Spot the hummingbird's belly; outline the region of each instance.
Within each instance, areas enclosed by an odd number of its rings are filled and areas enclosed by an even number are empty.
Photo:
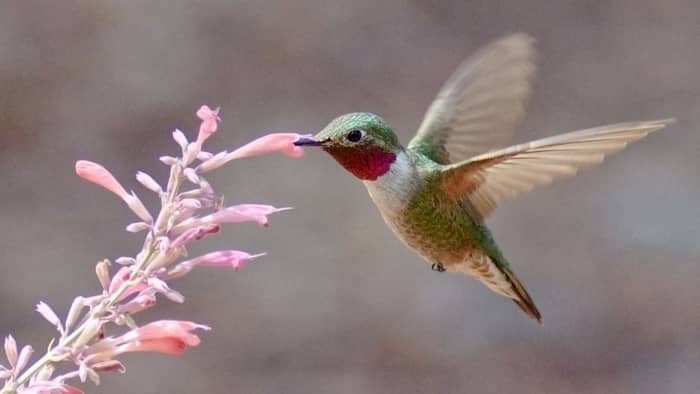
[[[432,196],[432,200],[412,200],[407,202],[402,209],[393,211],[380,209],[383,219],[400,240],[430,263],[440,263],[446,266],[461,264],[466,260],[470,260],[474,257],[483,255],[483,251],[480,247],[481,234],[477,225],[469,216],[460,202],[451,200],[446,196]]]
[[[376,180],[364,182],[371,198],[379,210],[384,220],[399,239],[429,262],[449,265],[461,263],[468,254],[475,250],[479,251],[479,229],[468,214],[459,200],[456,201],[440,189],[438,179],[421,176],[408,155],[404,152],[400,152],[389,172]]]
[[[432,222],[437,217],[432,214],[430,222],[408,218],[399,219],[395,225],[395,231],[405,244],[429,262],[434,263],[441,263],[446,266],[460,264],[478,249],[473,239],[469,237],[466,230],[452,224],[443,224]]]

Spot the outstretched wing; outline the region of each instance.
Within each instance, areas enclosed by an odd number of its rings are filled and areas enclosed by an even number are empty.
[[[526,34],[518,33],[500,39],[484,47],[463,62],[452,76],[448,79],[427,111],[415,137],[410,141],[408,148],[419,152],[442,164],[460,161],[484,152],[507,145],[512,135],[513,130],[524,114],[524,106],[530,93],[531,81],[535,71],[535,57],[534,40]]]
[[[602,162],[606,155],[623,149],[626,145],[670,124],[673,119],[652,121],[621,123],[573,132],[518,145],[481,155],[465,161],[447,166],[443,169],[442,188],[456,199],[462,198],[475,218],[480,221],[487,217],[502,200],[513,197],[530,190],[536,186],[546,184],[560,177],[574,175],[578,169]]]

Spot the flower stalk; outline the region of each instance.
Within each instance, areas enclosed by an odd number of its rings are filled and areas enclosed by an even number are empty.
[[[186,248],[189,243],[219,232],[222,224],[251,221],[267,227],[269,215],[289,209],[259,204],[243,204],[226,206],[205,178],[206,173],[235,159],[279,150],[295,158],[304,153],[291,144],[301,135],[294,133],[268,134],[230,153],[226,151],[213,154],[203,150],[203,145],[219,128],[219,110],[203,106],[196,112],[201,121],[197,138],[191,143],[179,129],[172,136],[182,151],[179,157],[163,156],[160,161],[171,167],[165,188],[147,173],[139,171],[135,177],[146,189],[160,196],[160,208],[155,219],[133,191],[128,192],[104,166],[84,159],[76,162],[75,170],[78,176],[100,186],[120,197],[140,220],[127,226],[129,232],[147,231],[141,249],[133,256],[122,256],[116,259],[117,271],[110,275],[113,265],[108,259],[98,262],[95,269],[103,293],[88,297],[76,297],[63,321],[43,300],[36,309],[58,332],[57,338],[52,339],[45,353],[30,364],[32,349],[30,345],[18,350],[15,338],[7,335],[4,348],[10,366],[0,365],[0,379],[5,380],[0,394],[29,393],[83,393],[80,389],[68,384],[69,380],[91,381],[99,385],[99,373],[110,371],[123,373],[126,369],[116,357],[126,352],[151,351],[179,355],[189,346],[197,346],[201,340],[193,331],[210,330],[208,326],[186,321],[162,320],[139,325],[132,315],[154,306],[159,294],[175,302],[184,302],[184,296],[169,285],[169,281],[184,276],[197,266],[228,266],[237,271],[245,262],[264,255],[234,250],[213,251],[185,261],[180,261],[187,253]],[[125,332],[117,336],[108,336],[107,332],[121,327]],[[193,184],[192,188],[185,190],[187,184]]]

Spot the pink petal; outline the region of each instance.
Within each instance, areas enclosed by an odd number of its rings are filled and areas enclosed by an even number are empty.
[[[174,355],[178,355],[184,352],[187,345],[183,340],[175,337],[167,337],[162,338],[134,341],[118,347],[116,353],[119,354],[127,352],[135,352],[144,351],[159,352]]]
[[[231,206],[222,209],[210,215],[211,220],[216,223],[236,223],[250,221],[254,221],[263,226],[267,225],[268,221],[267,215],[292,209],[288,207],[278,208],[270,205],[258,204],[241,204],[237,205]]]
[[[10,366],[14,368],[16,364],[18,355],[17,345],[15,340],[12,335],[8,335],[5,337],[4,346],[5,354]]]
[[[246,252],[235,250],[223,250],[209,253],[183,263],[190,266],[200,265],[209,266],[230,266],[235,270],[239,269],[244,261],[251,260],[266,254],[262,253],[253,255]]]
[[[210,328],[207,326],[188,321],[164,320],[154,322],[150,323],[126,333],[120,338],[120,342],[145,341],[167,338],[177,338],[186,345],[191,346],[197,346],[200,342],[199,337],[191,332],[197,329],[209,330]]]
[[[101,372],[105,371],[109,372],[113,372],[124,373],[126,370],[123,364],[116,360],[109,360],[107,361],[99,362],[92,365],[92,368],[96,371]]]
[[[57,328],[59,332],[63,332],[63,327],[60,319],[52,309],[49,305],[42,301],[36,305],[36,311],[40,313],[46,320]]]
[[[188,141],[185,135],[181,130],[177,129],[175,129],[172,134],[172,136],[174,140],[183,150],[186,149],[187,145],[188,145]]]
[[[201,146],[204,141],[217,131],[218,125],[219,120],[220,122],[219,114],[220,108],[218,107],[214,110],[205,105],[204,104],[197,112],[197,116],[203,121],[200,125],[199,132],[196,143]]]
[[[126,201],[129,195],[119,182],[114,177],[110,172],[101,165],[97,163],[85,160],[78,160],[75,165],[75,171],[79,177],[103,187],[112,192],[121,198]]]
[[[134,314],[152,307],[156,304],[156,296],[151,292],[146,291],[142,291],[141,293],[125,304],[118,308],[121,313]]]
[[[125,196],[124,200],[129,208],[142,220],[147,223],[153,223],[153,219],[151,215],[146,208],[143,203],[136,195],[132,190],[131,194]]]
[[[160,320],[134,329],[116,338],[106,338],[92,345],[84,352],[87,361],[94,362],[106,361],[119,354],[127,352],[150,351],[162,352],[169,354],[179,354],[183,352],[186,346],[197,346],[200,342],[200,337],[190,332],[198,329],[209,330],[210,327],[187,321]]]
[[[199,240],[205,237],[210,234],[214,234],[220,232],[220,227],[217,223],[212,225],[208,225],[200,226],[186,230],[175,239],[170,245],[171,248],[175,248],[183,246],[193,240]]]
[[[16,367],[15,367],[18,372],[23,370],[24,368],[27,364],[30,358],[33,353],[33,348],[29,345],[25,345],[20,352],[18,358],[17,362]]]
[[[95,269],[97,278],[101,285],[104,291],[108,289],[111,281],[109,270],[110,263],[106,260],[102,260],[96,264],[96,268]]]
[[[292,157],[297,158],[303,156],[303,149],[292,144],[296,141],[303,135],[296,133],[272,133],[259,138],[235,150],[227,155],[227,161],[240,158],[253,156],[272,152],[276,151],[280,151]]]
[[[146,173],[139,170],[136,175],[136,179],[145,187],[157,193],[161,193],[163,191],[162,188],[153,177]]]

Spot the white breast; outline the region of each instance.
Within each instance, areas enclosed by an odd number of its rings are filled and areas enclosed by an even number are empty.
[[[390,218],[401,213],[406,205],[409,198],[417,186],[418,179],[415,166],[408,155],[403,151],[398,154],[396,159],[387,173],[381,176],[374,181],[363,181],[372,199],[380,210],[383,216]]]

